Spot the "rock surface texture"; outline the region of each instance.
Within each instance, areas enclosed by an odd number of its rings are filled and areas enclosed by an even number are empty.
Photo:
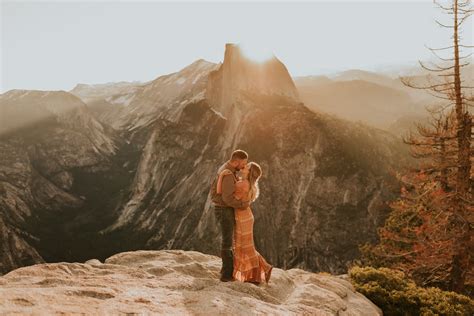
[[[108,314],[214,315],[361,315],[366,316],[383,314],[378,308],[361,294],[356,292],[349,282],[340,277],[307,272],[299,269],[283,270],[274,268],[270,283],[258,285],[240,282],[219,282],[218,277],[220,266],[220,258],[193,251],[169,250],[160,251],[140,251],[120,253],[109,258],[103,263],[97,260],[90,260],[85,263],[64,263],[40,264],[15,270],[0,278],[0,314],[24,314],[47,315],[63,313]]]

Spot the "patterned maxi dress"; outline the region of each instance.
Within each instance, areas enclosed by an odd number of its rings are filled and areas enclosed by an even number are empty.
[[[267,284],[271,275],[272,267],[260,254],[255,248],[253,235],[254,217],[249,206],[247,209],[235,209],[235,225],[233,242],[234,254],[234,265],[233,276],[237,281],[257,282],[259,283],[265,281]],[[249,195],[250,184],[247,180],[243,180],[236,183],[234,195],[238,199],[242,199]]]

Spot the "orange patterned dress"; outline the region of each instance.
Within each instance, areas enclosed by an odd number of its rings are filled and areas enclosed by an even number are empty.
[[[272,267],[260,254],[255,248],[253,235],[254,217],[249,206],[247,209],[235,209],[235,225],[233,242],[234,254],[234,265],[233,276],[236,280],[245,282],[254,282],[259,283],[264,281],[268,283],[271,275]],[[234,195],[238,200],[249,195],[250,183],[246,180],[236,182]]]

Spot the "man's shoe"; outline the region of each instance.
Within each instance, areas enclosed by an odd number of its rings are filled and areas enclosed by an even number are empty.
[[[229,282],[234,281],[236,280],[232,277],[221,276],[220,279],[220,281],[225,282]]]

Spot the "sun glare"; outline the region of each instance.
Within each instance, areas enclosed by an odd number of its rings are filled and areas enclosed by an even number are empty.
[[[269,49],[268,48],[261,45],[251,44],[244,44],[246,43],[238,45],[241,47],[241,48],[244,55],[248,58],[256,62],[262,63],[272,58],[273,56],[273,52]]]

